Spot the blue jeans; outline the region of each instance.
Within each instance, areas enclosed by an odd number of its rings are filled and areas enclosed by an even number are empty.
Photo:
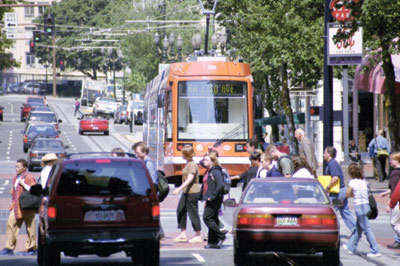
[[[400,237],[399,237],[396,235],[395,234],[394,240],[395,242],[400,243]]]
[[[355,232],[355,227],[356,223],[354,218],[348,206],[348,201],[346,197],[346,188],[344,187],[345,188],[340,188],[340,190],[339,194],[330,194],[331,201],[333,199],[338,199],[343,201],[344,203],[343,207],[339,208],[334,207],[340,214],[346,226],[347,226],[352,234],[354,230]]]
[[[348,249],[353,252],[354,252],[362,235],[363,231],[364,232],[370,245],[370,247],[372,251],[372,253],[379,253],[379,251],[377,243],[373,233],[370,226],[369,221],[366,215],[370,209],[370,208],[369,204],[362,204],[360,205],[355,205],[356,221],[356,230],[352,235],[348,243],[347,244]]]

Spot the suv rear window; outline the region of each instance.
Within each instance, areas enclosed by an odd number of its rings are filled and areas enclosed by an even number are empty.
[[[57,193],[60,195],[72,196],[99,195],[138,195],[145,196],[150,188],[145,169],[140,163],[132,162],[120,162],[112,161],[109,159],[105,159],[100,161],[102,163],[90,162],[69,163],[65,164],[58,186]]]
[[[30,115],[30,121],[41,121],[49,123],[53,122],[57,122],[56,117],[54,113],[35,113]]]

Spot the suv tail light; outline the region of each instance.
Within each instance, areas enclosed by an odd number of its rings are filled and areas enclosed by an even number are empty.
[[[153,219],[159,219],[160,213],[160,209],[159,205],[153,205],[152,208],[152,215]]]
[[[334,215],[302,215],[301,219],[301,223],[302,225],[315,226],[326,226],[335,225],[336,223],[336,216]]]
[[[57,212],[56,207],[50,206],[49,206],[47,210],[47,214],[48,218],[54,219],[56,218],[56,214]]]
[[[28,139],[26,135],[24,135],[24,140],[23,138],[24,143],[27,143],[28,141]]]
[[[240,225],[273,225],[274,221],[274,217],[272,215],[268,214],[251,214],[241,213],[243,214],[239,214],[237,218],[237,224]]]
[[[37,154],[35,153],[30,153],[30,157],[35,158],[37,157]]]

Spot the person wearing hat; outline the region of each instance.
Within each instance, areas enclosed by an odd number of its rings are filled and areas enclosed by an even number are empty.
[[[52,169],[55,164],[57,163],[58,159],[57,155],[54,153],[48,153],[42,157],[42,161],[41,166],[42,164],[42,170],[39,178],[38,181],[42,186],[43,189],[45,189],[46,185]]]

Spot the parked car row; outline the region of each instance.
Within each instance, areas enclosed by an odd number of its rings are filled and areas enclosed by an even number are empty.
[[[3,88],[3,92],[6,93],[11,93],[30,94],[43,95],[47,94],[48,86],[46,83],[35,81],[26,81],[24,82],[19,82],[11,84],[9,84],[5,87]]]
[[[61,131],[58,123],[62,123],[62,120],[57,118],[57,116],[47,104],[46,98],[42,96],[28,96],[26,100],[21,107],[21,122],[25,122],[24,128],[21,132],[23,141],[23,152],[27,154],[28,167],[31,172],[35,168],[41,168],[41,158],[48,153],[55,153],[60,159],[66,156],[66,151],[69,147],[64,145],[60,137]]]

